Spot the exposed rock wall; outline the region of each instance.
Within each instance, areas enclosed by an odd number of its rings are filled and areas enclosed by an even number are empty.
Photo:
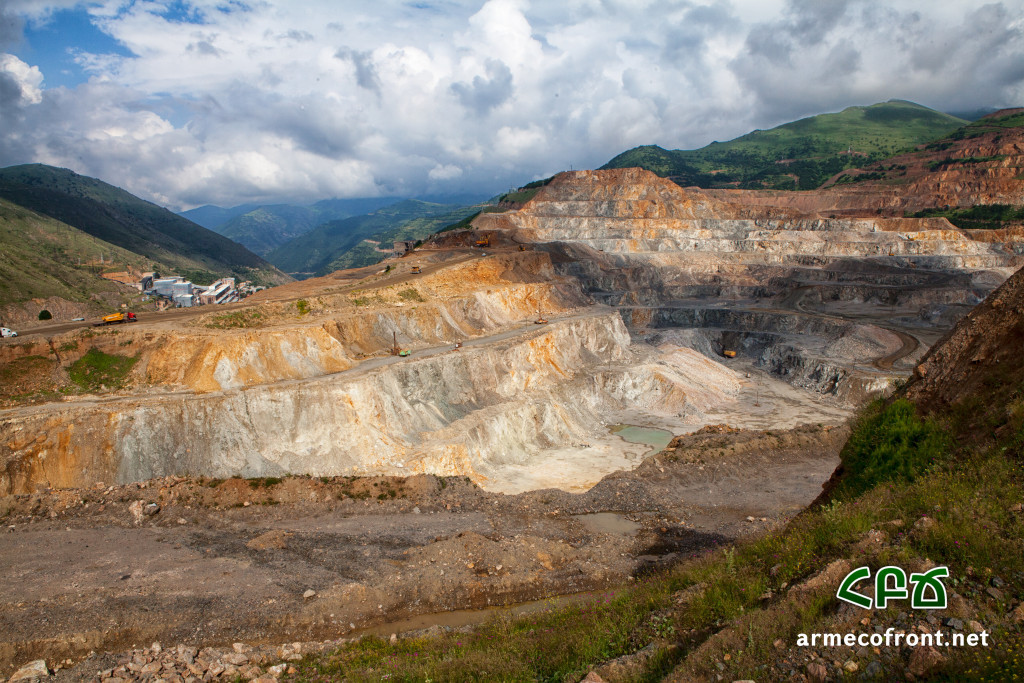
[[[903,393],[928,410],[945,410],[963,399],[1017,390],[1024,378],[1024,268],[1016,273],[975,308],[932,348],[917,367]],[[1012,407],[997,404],[984,408],[1004,413],[1003,421],[1012,414]],[[984,410],[979,409],[972,419],[979,419]]]
[[[561,173],[519,211],[478,216],[474,227],[501,231],[563,253],[558,270],[579,280],[595,300],[620,308],[630,329],[642,333],[671,327],[709,330],[699,348],[720,355],[724,339],[759,365],[801,387],[839,396],[858,396],[862,387],[883,386],[887,380],[872,373],[889,370],[895,360],[916,353],[909,334],[900,339],[883,327],[892,325],[923,329],[951,324],[1024,263],[1024,244],[1015,230],[962,232],[944,219],[914,219],[876,215],[825,216],[800,203],[808,193],[791,193],[774,205],[770,199],[780,193],[709,191],[681,187],[639,169]],[[882,327],[860,327],[843,321],[847,315]]]
[[[1024,159],[1024,127],[999,127],[991,129],[976,128],[958,139],[949,139],[937,145],[929,145],[866,167],[866,171],[874,174],[876,179],[829,185],[822,189],[806,192],[788,192],[725,190],[707,190],[703,193],[710,199],[743,205],[751,215],[768,207],[805,214],[872,215],[880,214],[898,216],[927,209],[946,207],[967,207],[990,204],[1021,205],[1024,201],[1024,179],[1020,172]],[[845,176],[858,178],[862,171],[850,169],[829,181],[834,182]],[[988,118],[996,118],[1015,112],[1009,110],[995,113]]]
[[[750,217],[748,211],[726,200],[722,192],[714,197],[702,190],[681,188],[640,168],[603,171],[580,171],[560,174],[519,211],[503,214],[482,214],[473,223],[480,229],[515,230],[519,239],[538,242],[575,242],[609,254],[659,254],[661,265],[710,269],[722,263],[780,265],[800,263],[802,258],[814,258],[819,266],[846,259],[873,259],[896,266],[937,270],[972,269],[998,269],[1005,278],[1024,261],[1018,242],[978,241],[941,219],[835,218],[789,214],[780,209],[776,217],[767,208],[760,216]]]
[[[418,471],[472,475],[538,456],[545,447],[593,437],[600,430],[600,414],[620,408],[674,409],[689,402],[698,411],[703,403],[719,401],[738,380],[722,367],[717,372],[725,391],[709,391],[708,373],[686,376],[665,363],[631,363],[630,337],[617,313],[607,313],[570,319],[511,340],[418,359],[305,380],[199,394],[187,392],[23,409],[0,417],[0,492],[24,492],[41,483],[59,487],[88,485],[96,481],[127,482],[171,474],[265,476],[293,472],[328,475],[371,471],[398,473]]]
[[[47,341],[34,338],[0,346],[0,364],[30,355],[43,355],[68,367],[91,347],[112,354],[137,356],[140,360],[133,373],[138,383],[206,392],[321,376],[346,370],[368,356],[386,355],[396,339],[404,349],[441,345],[488,335],[535,318],[540,310],[549,315],[575,310],[592,302],[576,283],[555,279],[547,282],[496,282],[494,288],[474,290],[434,282],[424,287],[431,300],[363,308],[334,302],[336,309],[307,322],[293,315],[289,322],[248,329],[209,329],[202,326],[171,330],[122,326],[75,332]]]

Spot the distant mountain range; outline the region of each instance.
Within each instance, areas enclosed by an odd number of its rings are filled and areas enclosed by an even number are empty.
[[[178,213],[181,216],[201,226],[216,232],[216,228],[236,217],[260,207],[256,204],[244,204],[229,208],[224,208],[213,205],[206,205]]]
[[[338,269],[363,266],[378,262],[385,257],[396,240],[419,240],[480,210],[482,205],[464,206],[433,203],[410,199],[387,206],[369,214],[327,222],[267,253],[268,260],[295,277],[306,277],[325,274]]]
[[[247,247],[255,253],[265,256],[272,250],[326,222],[369,213],[388,205],[398,202],[401,198],[382,198],[333,199],[321,201],[311,205],[281,204],[256,206],[236,214],[219,224],[207,226],[212,230]],[[181,214],[187,216],[189,212]]]
[[[969,122],[910,102],[894,100],[865,107],[850,107],[839,113],[823,114],[788,123],[769,130],[757,130],[727,142],[715,142],[696,150],[669,150],[653,145],[637,147],[615,157],[601,168],[641,167],[673,180],[681,185],[714,188],[805,190],[814,189],[845,169],[859,167],[894,155],[948,134]]]
[[[310,204],[241,205],[233,208],[225,208],[209,205],[186,211],[181,215],[239,243],[297,277],[305,277],[331,269],[365,266],[382,260],[387,254],[376,246],[400,239],[420,239],[446,224],[435,225],[434,217],[452,213],[454,223],[479,209],[460,211],[463,207],[475,206],[487,198],[476,194],[450,194],[408,199],[396,197],[329,199]]]

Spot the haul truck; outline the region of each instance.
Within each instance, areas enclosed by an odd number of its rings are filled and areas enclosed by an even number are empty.
[[[132,312],[123,313],[121,312],[110,314],[102,317],[101,320],[93,324],[95,326],[102,326],[114,324],[137,322],[137,316]]]

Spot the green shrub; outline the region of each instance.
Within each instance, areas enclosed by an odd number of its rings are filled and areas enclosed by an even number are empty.
[[[128,374],[137,362],[138,358],[104,353],[92,347],[87,353],[69,368],[70,380],[83,389],[89,391],[96,391],[104,387],[111,389],[117,389],[124,386]]]
[[[247,480],[250,487],[256,489],[261,487],[266,488],[270,488],[279,484],[282,483],[282,479],[278,477],[255,477]]]
[[[529,201],[536,195],[540,188],[530,188],[508,193],[501,196],[499,201],[503,202],[523,204]]]
[[[197,269],[187,269],[178,271],[180,275],[187,280],[201,286],[208,286],[221,277],[218,274],[208,271]]]
[[[837,493],[844,497],[857,495],[884,481],[902,480],[911,481],[947,456],[950,446],[950,438],[934,421],[921,419],[917,414],[914,404],[904,399],[899,399],[888,405],[881,400],[871,404],[858,421],[841,455],[844,477]]]

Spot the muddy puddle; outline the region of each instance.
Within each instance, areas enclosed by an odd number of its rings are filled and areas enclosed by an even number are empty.
[[[588,514],[574,515],[575,519],[579,520],[589,533],[628,535],[632,535],[640,529],[641,525],[619,514],[610,512],[601,512]]]

